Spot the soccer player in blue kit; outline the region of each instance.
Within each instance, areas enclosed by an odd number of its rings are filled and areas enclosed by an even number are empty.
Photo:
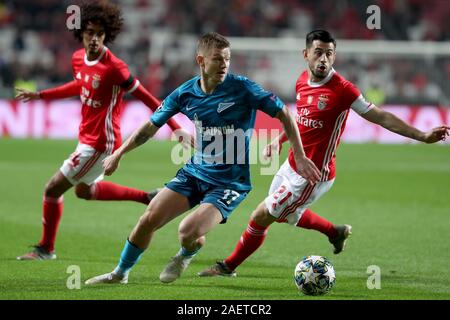
[[[312,183],[317,182],[321,175],[314,163],[305,156],[297,125],[288,109],[279,98],[243,76],[228,74],[231,55],[230,44],[226,38],[216,33],[207,33],[198,40],[196,60],[200,68],[200,75],[184,83],[169,95],[150,119],[134,132],[123,145],[104,161],[105,174],[110,175],[116,170],[123,155],[146,142],[150,138],[174,115],[181,112],[194,122],[196,128],[197,142],[194,155],[176,175],[153,199],[129,236],[122,251],[119,263],[113,271],[87,280],[85,284],[112,283],[127,283],[130,270],[138,261],[150,243],[155,232],[170,221],[199,204],[199,207],[182,220],[179,227],[180,250],[170,261],[160,275],[160,281],[167,283],[175,281],[186,268],[205,242],[205,235],[217,225],[225,222],[234,209],[241,203],[251,189],[249,162],[249,145],[257,110],[260,110],[281,121],[294,152],[298,170],[303,177]]]

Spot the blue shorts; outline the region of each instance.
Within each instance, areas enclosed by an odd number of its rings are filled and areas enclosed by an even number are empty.
[[[230,189],[225,186],[215,185],[199,179],[181,168],[170,182],[166,183],[165,186],[173,191],[181,194],[187,197],[191,208],[192,208],[199,204],[205,203],[209,203],[215,206],[220,212],[223,218],[222,223],[226,223],[228,217],[237,206],[244,200],[249,191],[235,190]]]

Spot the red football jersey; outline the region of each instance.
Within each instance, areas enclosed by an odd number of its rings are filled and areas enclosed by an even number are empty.
[[[367,112],[372,108],[372,104],[366,102],[357,87],[337,73],[333,68],[327,77],[320,82],[314,83],[309,81],[308,71],[304,71],[297,80],[296,87],[296,100],[297,110],[296,119],[304,149],[307,157],[312,160],[321,172],[321,181],[327,181],[335,178],[335,153],[345,126],[350,107],[359,114],[363,114]],[[288,160],[292,168],[297,171],[296,165],[294,159],[292,149],[289,152]]]
[[[85,49],[80,49],[74,53],[72,59],[73,73],[76,80],[80,85],[80,97],[82,104],[82,117],[79,129],[79,142],[92,146],[96,151],[111,153],[121,145],[120,118],[123,108],[122,98],[125,92],[133,92],[139,85],[139,81],[130,75],[128,67],[123,61],[116,57],[109,51],[107,47],[104,47],[102,52],[96,60],[92,61],[88,61],[85,53]]]

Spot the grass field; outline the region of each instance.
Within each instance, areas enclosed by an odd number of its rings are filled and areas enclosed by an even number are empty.
[[[90,202],[77,199],[71,191],[65,195],[65,206],[56,247],[58,261],[16,262],[16,256],[28,250],[27,246],[38,242],[41,232],[41,201],[44,184],[76,146],[74,141],[39,141],[0,139],[0,299],[163,299],[167,300],[242,299],[259,300],[356,299],[450,299],[450,151],[449,146],[421,145],[342,145],[338,152],[336,183],[331,191],[313,206],[314,211],[338,224],[344,223],[353,224],[353,235],[345,252],[336,256],[332,254],[330,245],[324,236],[314,231],[302,230],[286,225],[273,225],[263,247],[239,268],[237,278],[197,278],[196,273],[220,258],[224,258],[231,252],[245,227],[252,209],[265,197],[272,176],[260,176],[256,167],[252,167],[254,189],[234,213],[227,224],[219,226],[209,234],[207,243],[180,280],[168,285],[159,282],[158,277],[169,258],[178,250],[177,227],[181,218],[173,221],[157,233],[151,246],[130,275],[128,286],[105,286],[89,287],[82,285],[80,290],[69,290],[66,286],[68,266],[80,266],[82,282],[92,276],[110,271],[117,263],[124,241],[144,209],[144,205],[127,202]],[[172,178],[178,168],[171,164],[169,155],[173,142],[150,142],[124,159],[118,172],[107,180],[147,190],[161,185]],[[329,295],[322,297],[307,297],[298,293],[293,282],[293,270],[300,257],[312,254],[330,257],[334,264],[337,275],[336,285]],[[372,265],[379,266],[381,271],[381,289],[369,290],[366,285],[368,277],[367,268]]]

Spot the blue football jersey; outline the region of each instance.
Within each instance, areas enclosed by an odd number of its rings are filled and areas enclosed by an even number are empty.
[[[265,90],[259,85],[242,76],[228,74],[225,80],[210,94],[204,93],[200,86],[200,77],[198,76],[184,83],[170,94],[163,102],[161,106],[150,118],[154,125],[161,127],[174,115],[180,112],[186,115],[195,125],[197,146],[194,155],[185,165],[185,170],[200,179],[218,185],[227,185],[231,188],[238,190],[251,190],[249,163],[249,145],[254,126],[257,109],[262,111],[273,117],[283,108],[284,104],[277,96],[270,92]]]

